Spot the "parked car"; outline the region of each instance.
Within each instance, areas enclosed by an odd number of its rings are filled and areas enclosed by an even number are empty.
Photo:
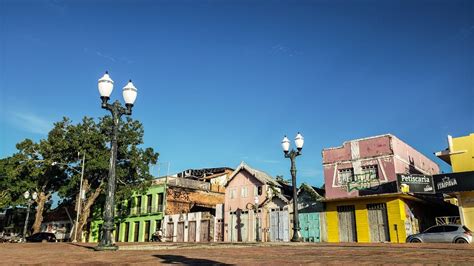
[[[420,242],[429,243],[473,243],[473,233],[465,226],[457,224],[449,224],[445,225],[439,225],[433,226],[429,228],[422,233],[411,235],[406,239],[406,242],[413,243],[422,243]]]
[[[32,235],[28,237],[26,237],[26,241],[29,242],[56,242],[56,238],[54,234],[52,233],[45,232],[41,232]]]
[[[3,243],[16,243],[21,242],[22,238],[22,236],[18,234],[12,233],[4,233],[0,235],[0,242]]]

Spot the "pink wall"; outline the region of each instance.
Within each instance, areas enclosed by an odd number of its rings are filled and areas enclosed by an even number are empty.
[[[439,173],[439,167],[425,156],[397,138],[392,135],[383,135],[379,136],[344,142],[342,147],[331,148],[323,150],[323,162],[326,196],[328,198],[357,197],[360,191],[356,190],[349,191],[346,184],[338,183],[338,169],[354,168],[354,174],[360,174],[362,166],[377,165],[379,181],[370,182],[370,186],[376,189],[379,184],[395,181],[397,173],[414,173],[417,171],[427,174]],[[410,160],[415,163],[415,167],[409,167]]]
[[[260,205],[266,199],[267,193],[267,185],[263,184],[254,177],[247,171],[243,169],[238,172],[234,177],[228,184],[226,188],[225,198],[224,213],[224,221],[226,225],[227,223],[226,231],[224,235],[224,241],[229,241],[229,230],[233,230],[229,226],[230,216],[230,212],[234,212],[238,209],[241,209],[243,211],[247,210],[247,204],[249,203],[254,204],[255,202],[254,190],[258,186],[262,186],[262,195],[258,196]],[[265,212],[261,212],[261,221],[263,222],[260,226],[265,229],[265,221],[267,220]],[[248,190],[248,196],[243,198],[241,195],[241,189],[245,186]],[[235,196],[232,200],[230,197],[231,189],[235,189]]]
[[[254,189],[258,186],[262,186],[262,195],[259,196],[259,202],[262,203],[266,197],[266,187],[261,182],[256,179],[249,173],[245,170],[241,170],[228,184],[226,188],[225,199],[225,211],[234,211],[238,208],[245,210],[248,202],[254,204]],[[248,190],[248,196],[244,198],[241,197],[241,189],[245,186]],[[230,198],[230,193],[233,188],[236,191],[234,200]]]
[[[395,164],[397,173],[404,173],[410,171],[410,167],[414,170],[418,171],[422,173],[431,175],[440,173],[440,169],[439,166],[424,155],[399,139],[394,136],[392,141],[393,145],[394,152],[396,156]]]

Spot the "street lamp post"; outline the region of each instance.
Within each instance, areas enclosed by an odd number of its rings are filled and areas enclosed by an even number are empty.
[[[79,195],[77,205],[76,215],[76,219],[74,227],[74,234],[72,242],[77,242],[77,232],[79,216],[81,209],[81,202],[83,195],[83,187],[82,189],[84,173],[85,161],[85,152],[83,152],[82,165],[82,170],[80,171],[74,168],[69,168],[81,174],[80,183]],[[64,163],[53,162],[52,165],[65,165],[69,167],[69,165]]]
[[[23,242],[26,242],[26,236],[28,225],[30,211],[31,205],[37,197],[37,192],[33,192],[31,196],[32,196],[32,199],[30,199],[30,193],[29,191],[25,191],[23,195],[24,197],[27,201],[27,213],[24,226],[23,233]]]
[[[256,226],[256,242],[259,242],[260,240],[259,229],[259,225],[258,208],[259,200],[258,196],[255,196],[255,200],[254,198],[255,204],[254,203],[255,210]]]
[[[289,139],[285,136],[282,141],[282,146],[285,156],[285,158],[289,158],[291,162],[291,167],[290,172],[292,177],[293,195],[293,236],[291,240],[293,242],[301,242],[302,240],[300,232],[297,203],[296,175],[296,171],[295,158],[300,155],[301,155],[301,151],[304,143],[304,139],[302,135],[298,131],[298,133],[295,139],[295,143],[297,148],[296,152],[293,148],[291,151],[289,151],[290,143]]]
[[[98,82],[98,87],[102,101],[101,107],[111,112],[113,123],[112,127],[111,154],[109,166],[108,181],[106,192],[106,197],[105,208],[103,216],[103,233],[96,250],[117,250],[118,246],[113,243],[112,232],[114,228],[114,209],[115,205],[114,200],[116,184],[115,177],[115,170],[117,154],[117,138],[120,119],[122,115],[132,115],[132,108],[137,95],[137,89],[130,80],[123,89],[123,97],[125,101],[125,107],[121,106],[118,100],[111,104],[108,103],[109,98],[113,88],[113,82],[107,71],[102,78]]]
[[[251,202],[247,203],[246,207],[248,210],[253,209],[255,214],[256,225],[255,230],[256,242],[260,242],[259,227],[258,211],[259,203],[259,197],[257,196],[255,196],[254,200],[254,204],[250,203]]]

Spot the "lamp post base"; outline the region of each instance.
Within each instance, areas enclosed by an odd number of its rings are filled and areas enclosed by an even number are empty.
[[[116,245],[104,246],[99,245],[99,246],[94,247],[94,250],[97,251],[116,251],[120,248]]]
[[[300,233],[299,230],[295,232],[294,233],[292,239],[289,241],[294,242],[303,242],[303,238],[302,238]]]

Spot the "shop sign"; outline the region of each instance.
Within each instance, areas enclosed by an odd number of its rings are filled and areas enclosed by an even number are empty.
[[[406,193],[410,192],[411,193],[417,193],[434,194],[435,190],[433,181],[433,177],[428,175],[412,174],[397,174],[397,179],[399,186],[400,191]]]
[[[435,188],[437,193],[446,193],[453,192],[470,191],[474,191],[474,171],[469,172],[464,172],[444,174],[434,175],[433,177]]]

